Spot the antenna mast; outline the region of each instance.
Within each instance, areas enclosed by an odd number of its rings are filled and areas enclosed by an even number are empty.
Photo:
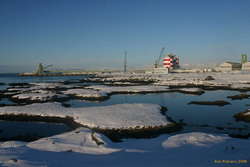
[[[125,51],[124,60],[124,73],[128,72],[127,71],[127,51]]]

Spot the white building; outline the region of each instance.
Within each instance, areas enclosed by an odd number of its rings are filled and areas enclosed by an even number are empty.
[[[216,67],[217,71],[225,72],[229,72],[235,70],[241,70],[241,64],[240,63],[232,62],[225,62],[221,64],[220,64],[218,68],[217,69]]]
[[[242,64],[242,70],[249,71],[250,71],[250,62],[245,62],[247,63]]]

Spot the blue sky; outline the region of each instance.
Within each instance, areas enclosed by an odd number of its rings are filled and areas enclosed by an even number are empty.
[[[53,64],[58,67],[73,68],[118,68],[122,66],[124,49],[128,51],[128,62],[130,67],[140,67],[153,64],[154,60],[158,57],[162,47],[166,47],[166,53],[174,53],[180,57],[180,62],[193,64],[200,63],[218,63],[226,60],[239,61],[241,53],[246,53],[250,55],[250,0],[244,0],[147,0],[0,0],[0,70],[6,71],[6,67],[13,67],[14,70],[20,71],[29,70],[36,64],[40,62],[47,64]]]

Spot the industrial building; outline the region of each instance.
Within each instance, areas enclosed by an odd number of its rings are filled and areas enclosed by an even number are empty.
[[[242,70],[245,71],[250,71],[250,62],[245,62],[247,63],[242,64]]]
[[[226,62],[225,62],[219,65],[219,67],[215,70],[218,71],[225,72],[229,72],[235,70],[241,70],[241,63],[234,62],[230,62],[228,61]]]
[[[154,68],[152,70],[145,72],[148,73],[165,74],[166,74],[173,71],[174,70],[180,68],[179,63],[179,57],[178,57],[174,54],[165,54],[164,56],[165,47],[161,48],[161,51],[159,56],[155,61]]]
[[[228,72],[236,70],[242,70],[247,71],[245,70],[250,70],[250,62],[248,62],[247,58],[247,54],[241,54],[241,61],[240,63],[236,62],[233,62],[227,61],[221,64],[218,67],[217,66],[215,70],[217,71],[224,72]]]
[[[172,54],[168,54],[168,56],[167,54],[163,60],[163,66],[168,69],[178,69],[180,67],[179,64],[179,57],[175,56],[177,55]]]
[[[241,59],[242,65],[242,70],[245,71],[250,71],[250,63],[247,59],[247,54],[243,54],[241,55],[242,57],[242,61]]]

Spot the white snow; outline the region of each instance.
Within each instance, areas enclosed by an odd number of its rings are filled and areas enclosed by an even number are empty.
[[[231,72],[233,73],[174,73],[166,75],[163,76],[165,77],[153,75],[151,77],[158,81],[154,84],[156,85],[177,86],[184,86],[188,84],[191,84],[199,86],[222,86],[240,89],[245,88],[250,88],[250,78],[248,73],[235,73]],[[216,79],[215,80],[207,81],[203,80],[209,75]]]
[[[55,83],[51,82],[53,83],[30,83],[35,86],[33,87],[36,89],[54,89],[63,85],[63,83]]]
[[[133,128],[140,127],[138,128],[153,126],[151,127],[157,126],[161,126],[161,125],[165,126],[171,124],[166,118],[165,116],[160,113],[160,106],[153,104],[119,104],[115,105],[100,107],[95,107],[83,108],[78,110],[72,111],[75,119],[78,122],[89,127],[95,128],[96,127],[106,129],[120,129]]]
[[[17,106],[1,107],[0,109],[0,113],[1,115],[8,114],[12,114],[16,115],[23,114],[31,115],[44,116],[48,116],[63,117],[72,115],[73,114],[69,112],[67,108],[61,107],[63,106],[59,103],[55,103],[45,103],[41,104],[39,103],[35,103],[30,105],[22,106]]]
[[[32,84],[28,87],[22,88],[24,87],[13,87],[6,89],[11,92],[24,93],[44,93],[49,89],[53,90],[54,89],[61,88],[70,89],[77,88],[80,86],[74,85],[64,85],[63,83],[59,83],[55,82],[56,83],[30,83]]]
[[[40,93],[24,93],[22,94],[18,94],[11,97],[14,99],[23,100],[38,101],[47,101],[52,99],[57,95],[53,93],[46,93],[48,94]]]
[[[122,73],[117,74],[113,73],[109,74],[102,74],[104,73],[96,75],[94,78],[87,78],[88,81],[97,82],[95,81],[106,82],[119,82],[136,81],[151,81],[152,79],[152,77],[144,74],[134,74],[130,73],[126,74]]]
[[[167,86],[156,86],[152,85],[142,86],[114,86],[96,85],[92,85],[94,86],[89,86],[86,88],[102,91],[108,93],[144,93],[157,92],[161,92],[168,91],[169,90]]]
[[[228,139],[229,139],[229,137],[225,135],[226,136],[218,136],[210,134],[194,132],[193,133],[189,133],[176,135],[168,138],[167,140],[163,142],[162,146],[165,148],[172,148],[181,147],[185,145],[202,146],[206,146],[206,147],[216,143],[222,142]]]
[[[62,152],[76,152],[90,154],[110,154],[110,153],[119,151],[119,149],[108,148],[106,143],[105,140],[109,140],[106,137],[100,134],[92,132],[91,130],[84,128],[79,128],[79,129],[66,133],[46,138],[43,138],[33,142],[27,144],[28,147],[45,151]],[[99,144],[94,140],[98,140],[101,144]]]
[[[93,128],[118,129],[121,128],[129,128],[155,126],[166,126],[172,123],[166,119],[165,115],[162,115],[160,111],[161,107],[155,104],[119,104],[107,106],[95,107],[68,108],[63,107],[60,103],[53,103],[34,104],[23,106],[16,106],[0,107],[0,114],[16,114],[14,115],[22,114],[44,116],[64,117],[68,116],[71,117],[77,122],[83,125]]]
[[[247,111],[243,113],[243,115],[250,116],[250,109],[247,110]]]
[[[0,166],[28,166],[32,167],[37,166],[42,166],[65,167],[71,166],[78,167],[82,166],[95,167],[103,166],[114,167],[120,166],[118,167],[138,166],[149,167],[153,166],[162,167],[170,166],[171,167],[185,167],[189,166],[194,167],[217,167],[226,166],[224,167],[234,166],[249,167],[250,140],[231,138],[226,135],[212,134],[198,132],[179,134],[173,136],[167,135],[163,135],[157,138],[149,139],[128,139],[120,143],[113,143],[102,135],[94,133],[96,138],[104,143],[104,145],[97,145],[95,141],[93,140],[91,131],[83,128],[74,131],[63,134],[41,139],[36,141],[15,147],[11,147],[7,148],[0,145]],[[217,163],[223,161],[223,160],[231,163]]]
[[[204,91],[200,88],[177,88],[179,89],[175,89],[185,93],[200,93]]]
[[[62,93],[69,95],[73,95],[77,97],[88,98],[98,98],[107,97],[107,94],[105,92],[92,90],[90,89],[69,89],[65,91],[62,91]]]
[[[18,147],[26,145],[26,143],[25,142],[15,141],[9,141],[5,142],[0,142],[0,147],[3,148],[11,148]]]

